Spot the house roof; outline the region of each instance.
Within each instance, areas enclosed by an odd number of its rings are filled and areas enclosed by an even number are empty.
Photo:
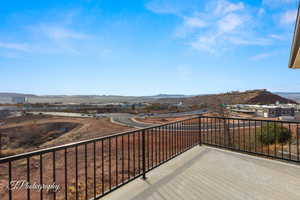
[[[294,68],[292,69],[300,68],[300,53],[299,49],[300,45],[300,15],[299,17],[300,11],[300,3],[299,3],[297,16],[294,33],[294,36],[292,44],[290,57],[289,62],[289,68]]]

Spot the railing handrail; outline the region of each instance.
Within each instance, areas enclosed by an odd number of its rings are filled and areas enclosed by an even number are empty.
[[[235,120],[239,120],[250,121],[248,120],[255,121],[262,121],[269,122],[284,123],[293,123],[300,124],[300,121],[294,121],[280,120],[276,120],[260,119],[247,118],[231,117],[227,117],[211,116],[199,116],[202,117],[216,119],[222,119]]]
[[[34,151],[23,153],[6,157],[2,158],[0,158],[0,164],[8,162],[10,162],[25,158],[39,155],[44,154],[55,151],[64,150],[62,149],[70,148],[82,145],[101,141],[106,139],[115,137],[129,134],[141,131],[145,131],[150,129],[163,127],[164,126],[182,122],[190,120],[199,118],[199,115],[195,117],[186,118],[186,119],[165,123],[158,125],[154,125],[149,127],[132,130],[124,131],[122,132],[109,135],[81,141],[66,144],[47,148],[42,149]]]

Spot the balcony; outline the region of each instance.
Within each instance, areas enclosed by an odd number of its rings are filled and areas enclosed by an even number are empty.
[[[8,200],[17,199],[60,199],[171,199],[300,199],[300,190],[299,127],[300,123],[294,122],[200,116],[184,120],[94,139],[41,150],[0,159],[0,199]],[[60,190],[46,189],[30,189],[30,187],[15,187],[14,181],[21,181],[26,185],[58,185]]]
[[[148,172],[146,180],[138,179],[115,191],[103,198],[105,200],[117,200],[121,199],[140,200],[154,199],[169,200],[180,200],[184,199],[189,200],[227,200],[264,199],[281,200],[285,199],[292,200],[300,200],[300,194],[299,189],[300,181],[300,167],[293,165],[267,159],[255,157],[239,153],[204,146],[198,147],[198,146],[177,157],[160,167]]]

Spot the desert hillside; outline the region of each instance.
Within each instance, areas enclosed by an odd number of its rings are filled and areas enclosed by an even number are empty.
[[[250,90],[252,91],[238,92],[231,92],[219,94],[207,95],[196,96],[187,98],[183,98],[171,99],[170,98],[166,99],[159,99],[158,102],[163,103],[177,103],[182,102],[182,103],[187,105],[200,104],[212,105],[225,104],[275,104],[277,101],[284,104],[288,103],[292,103],[296,104],[298,103],[294,101],[277,95],[265,90]]]

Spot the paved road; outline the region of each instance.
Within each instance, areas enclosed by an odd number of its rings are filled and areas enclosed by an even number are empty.
[[[136,121],[134,118],[136,115],[117,113],[119,114],[110,114],[110,119],[111,117],[112,122],[128,126],[138,128],[144,128],[156,125],[158,124],[150,124]],[[199,125],[198,124],[192,125],[183,125],[179,123],[177,128],[180,129],[194,130],[198,130],[199,129]],[[211,129],[218,129],[220,128],[219,125],[209,124],[202,124],[202,129],[206,129],[210,130]],[[244,124],[240,122],[239,126],[240,128],[245,127],[249,127],[249,123],[248,122]],[[238,124],[231,124],[233,123],[229,124],[229,128],[238,128]],[[250,122],[250,126],[254,126],[255,124],[255,122]],[[260,124],[257,124],[257,128],[259,125]]]
[[[134,120],[134,118],[148,116],[147,114],[135,115],[124,113],[110,113],[106,114],[101,115],[103,116],[110,117],[112,122],[113,122],[124,125],[137,128],[144,128],[156,125],[158,124],[153,124],[145,123]],[[151,115],[151,117],[166,117],[164,118],[171,117],[176,117],[192,115],[202,114],[207,111],[201,110],[197,110],[195,111],[185,112],[173,113],[159,114]]]
[[[132,118],[136,117],[136,115],[126,114],[110,114],[111,121],[114,123],[115,123],[132,127],[139,128],[144,128],[149,127],[154,125],[156,124],[148,124],[136,121]]]
[[[151,114],[153,115],[146,114],[142,114],[139,116],[143,117],[141,116],[157,117],[167,118],[168,117],[179,117],[193,115],[197,115],[202,114],[208,111],[204,110],[201,109],[201,110],[190,111],[184,112],[169,113],[159,114]]]

